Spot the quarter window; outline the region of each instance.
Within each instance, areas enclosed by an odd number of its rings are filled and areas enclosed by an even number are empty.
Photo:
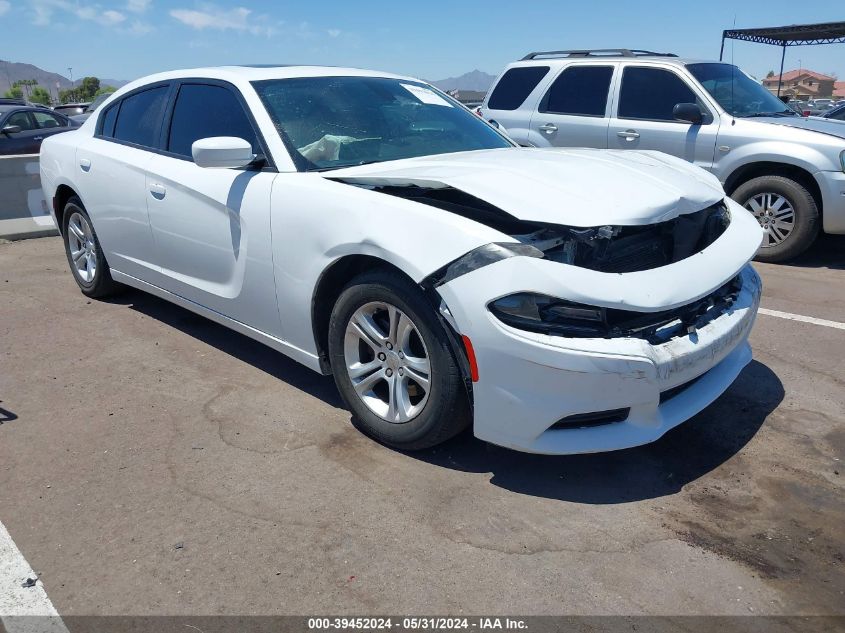
[[[540,112],[560,114],[590,116],[604,116],[606,107],[610,84],[613,73],[613,66],[572,66],[565,69],[554,82],[542,101],[540,107]]]
[[[183,84],[179,91],[172,118],[167,149],[171,152],[188,157],[192,156],[192,145],[195,140],[209,137],[228,136],[242,138],[251,144],[253,153],[260,152],[255,132],[241,104],[232,91],[222,86],[199,84]]]
[[[158,139],[168,92],[168,86],[159,86],[127,97],[122,100],[114,131],[114,138],[123,141],[147,147],[157,147]]]
[[[521,106],[529,95],[550,70],[549,66],[527,66],[512,68],[505,73],[496,85],[488,101],[488,108],[496,110],[515,110]]]
[[[120,103],[118,102],[108,108],[102,116],[102,121],[101,135],[107,137],[113,137]]]
[[[628,67],[623,72],[618,113],[619,118],[628,119],[660,120],[673,121],[673,107],[679,103],[700,103],[694,93],[681,78],[672,72],[658,68]]]

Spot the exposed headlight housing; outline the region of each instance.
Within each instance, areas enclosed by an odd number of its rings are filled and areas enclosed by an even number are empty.
[[[516,293],[491,302],[488,306],[492,313],[503,322],[514,327],[531,331],[544,331],[570,337],[600,337],[605,335],[607,330],[603,308],[566,301],[540,294],[530,293]]]

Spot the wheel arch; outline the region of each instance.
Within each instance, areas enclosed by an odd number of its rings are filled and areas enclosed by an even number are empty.
[[[734,170],[725,181],[724,187],[727,194],[731,195],[743,184],[755,178],[763,176],[779,176],[789,178],[797,182],[811,193],[821,216],[823,212],[823,201],[820,188],[814,176],[808,171],[802,167],[785,163],[769,161],[759,161],[745,164]]]
[[[63,228],[64,209],[69,199],[74,196],[79,197],[77,192],[67,184],[60,184],[56,189],[53,199],[53,206],[59,233],[62,234]]]

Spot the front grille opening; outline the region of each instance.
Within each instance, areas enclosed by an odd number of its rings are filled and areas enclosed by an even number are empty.
[[[626,421],[630,413],[630,408],[620,408],[611,410],[574,414],[563,418],[551,426],[548,430],[574,429],[594,427]]]

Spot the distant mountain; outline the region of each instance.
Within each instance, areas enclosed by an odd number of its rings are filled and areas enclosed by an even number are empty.
[[[60,74],[46,71],[34,65],[0,60],[0,97],[9,89],[14,81],[34,79],[38,84],[46,89],[55,97],[57,93],[56,83],[60,84],[58,90],[64,90],[71,87],[71,80]],[[116,87],[120,87],[128,83],[127,81],[104,78],[100,78],[101,86],[110,85]],[[75,78],[78,82],[81,76]]]
[[[457,77],[452,77],[431,82],[440,89],[446,91],[458,89],[459,90],[467,90],[478,91],[486,93],[492,84],[496,77],[476,69]]]

